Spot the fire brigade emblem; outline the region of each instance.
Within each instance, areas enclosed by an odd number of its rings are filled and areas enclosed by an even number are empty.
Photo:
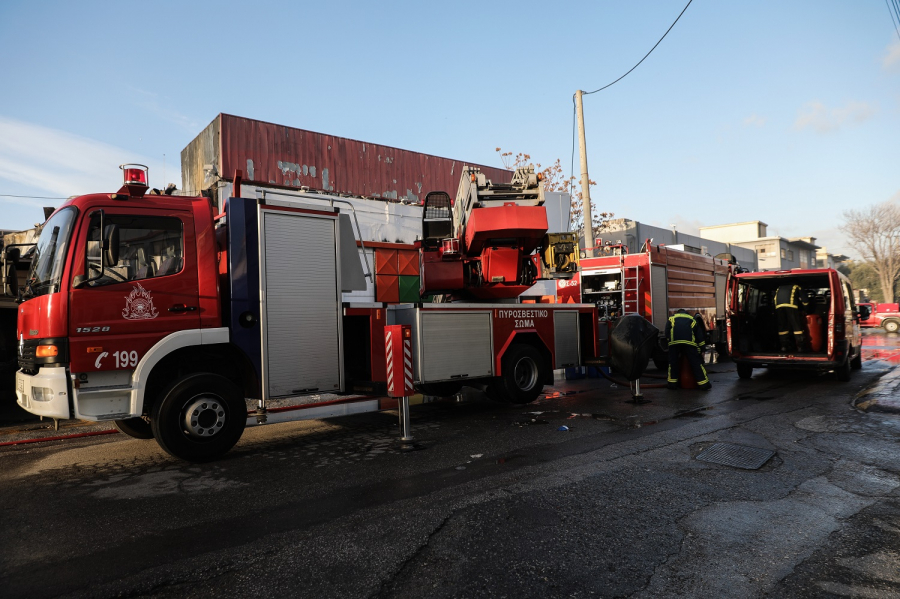
[[[130,320],[138,320],[153,319],[158,316],[158,310],[154,307],[152,298],[149,292],[144,289],[139,283],[136,283],[134,288],[126,298],[126,306],[122,313],[123,318]]]

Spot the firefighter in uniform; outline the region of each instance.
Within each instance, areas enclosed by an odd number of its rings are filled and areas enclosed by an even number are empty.
[[[778,287],[775,296],[775,307],[778,329],[780,349],[784,353],[791,351],[792,344],[798,353],[804,351],[804,345],[805,329],[803,316],[801,312],[801,305],[805,309],[809,302],[807,296],[799,285],[793,284],[786,284]]]
[[[691,316],[685,310],[680,309],[668,319],[665,330],[665,335],[668,342],[669,352],[669,362],[667,386],[670,390],[678,388],[680,369],[680,359],[682,355],[686,356],[697,382],[701,389],[707,390],[712,387],[702,363],[701,356],[701,350],[705,343],[705,327],[700,319]]]

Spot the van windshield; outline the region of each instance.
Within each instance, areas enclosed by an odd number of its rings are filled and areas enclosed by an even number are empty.
[[[59,291],[68,246],[76,214],[76,209],[70,207],[57,212],[45,224],[42,229],[36,246],[31,269],[25,289],[25,297],[34,297],[54,293]]]

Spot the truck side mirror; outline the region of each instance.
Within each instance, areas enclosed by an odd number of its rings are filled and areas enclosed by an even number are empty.
[[[860,320],[868,320],[871,315],[871,306],[858,305],[859,316]]]
[[[104,266],[115,267],[119,260],[119,227],[115,224],[111,224],[104,227],[103,238],[103,254],[102,252]]]

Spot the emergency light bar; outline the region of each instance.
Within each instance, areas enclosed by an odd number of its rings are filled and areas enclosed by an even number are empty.
[[[140,164],[124,164],[119,166],[123,171],[125,185],[139,185],[148,186],[148,167]]]

